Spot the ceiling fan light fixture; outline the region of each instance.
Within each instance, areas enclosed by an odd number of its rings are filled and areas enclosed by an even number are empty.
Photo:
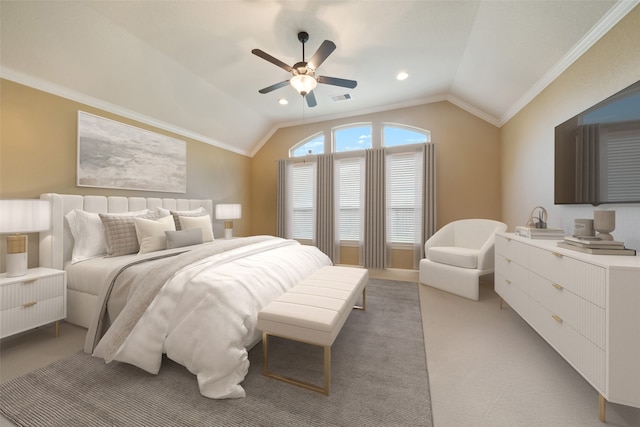
[[[298,74],[293,76],[290,80],[290,85],[299,93],[303,96],[314,90],[317,85],[316,79],[310,75],[306,74]]]

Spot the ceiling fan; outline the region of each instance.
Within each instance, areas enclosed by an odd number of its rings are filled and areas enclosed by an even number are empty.
[[[307,63],[305,60],[305,52],[304,47],[309,38],[308,32],[303,31],[298,33],[298,39],[302,44],[302,61],[290,66],[259,49],[253,49],[252,53],[291,73],[292,77],[288,80],[280,82],[259,90],[259,93],[265,94],[290,84],[299,93],[305,98],[309,107],[315,107],[317,104],[313,91],[318,83],[344,87],[353,89],[357,86],[357,82],[353,80],[323,76],[315,76],[315,73],[318,68],[337,47],[332,41],[325,40]]]

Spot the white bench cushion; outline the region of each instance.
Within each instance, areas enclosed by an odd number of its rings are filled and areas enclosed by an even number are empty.
[[[318,270],[262,309],[258,315],[258,328],[270,334],[318,345],[329,346],[333,343],[365,286],[368,280],[368,270],[359,268],[334,266],[327,266]]]

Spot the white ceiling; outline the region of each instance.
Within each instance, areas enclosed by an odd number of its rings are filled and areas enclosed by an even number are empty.
[[[496,125],[502,125],[635,6],[639,0],[579,0],[434,1],[424,0],[361,1],[260,0],[166,1],[4,1],[0,3],[1,76],[244,154],[252,155],[277,128],[299,123],[330,119],[446,99]],[[303,29],[311,35],[304,51],[308,60],[324,39],[332,40],[338,47],[318,69],[318,74],[357,80],[359,85],[353,90],[320,84],[315,91],[318,106],[310,109],[289,85],[263,96],[257,90],[289,78],[288,72],[250,53],[256,47],[290,65],[302,60],[302,49],[296,34]],[[329,97],[349,93],[353,99],[335,102]],[[411,75],[405,82],[394,79],[399,70]],[[279,97],[289,98],[287,107],[276,104]]]

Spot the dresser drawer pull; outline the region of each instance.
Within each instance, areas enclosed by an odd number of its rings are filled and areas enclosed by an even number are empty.
[[[29,302],[22,305],[23,308],[26,308],[31,307],[37,304],[37,301],[32,301],[34,302]]]
[[[37,281],[39,279],[28,279],[30,280],[25,280],[20,283],[23,285],[28,285],[33,283]]]
[[[554,320],[555,320],[559,323],[563,323],[563,319],[559,316],[555,314],[552,315],[552,316]]]
[[[559,258],[561,258],[564,256],[561,254],[556,252],[552,252],[553,255]]]
[[[552,283],[552,286],[558,290],[562,290],[564,289],[562,285],[556,283]]]
[[[505,283],[508,285],[510,285],[512,283],[509,279],[505,279]]]

